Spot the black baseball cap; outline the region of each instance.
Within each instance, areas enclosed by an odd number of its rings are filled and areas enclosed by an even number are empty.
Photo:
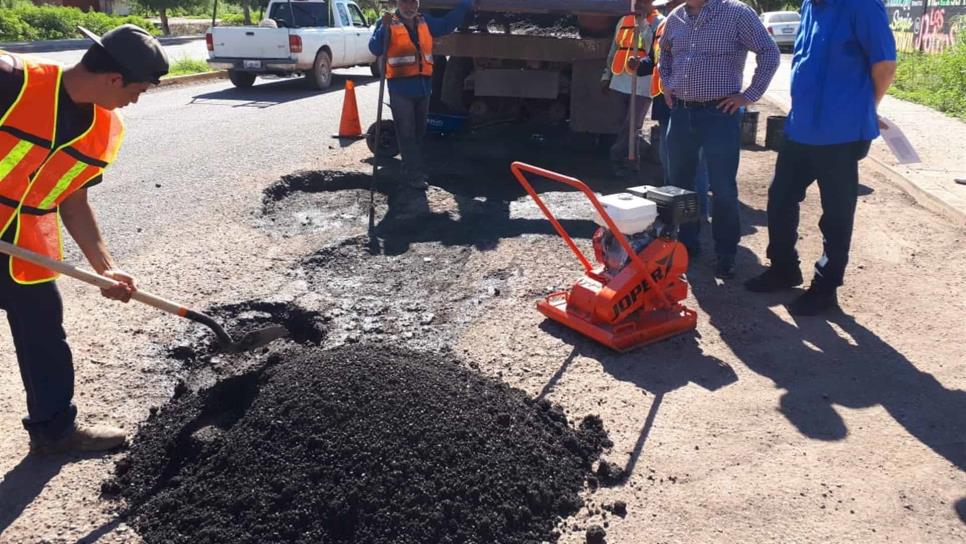
[[[78,31],[103,49],[124,71],[124,76],[131,81],[159,83],[161,77],[167,74],[169,70],[169,63],[166,53],[158,40],[143,29],[133,24],[124,24],[109,31],[100,37],[84,27],[78,26]]]

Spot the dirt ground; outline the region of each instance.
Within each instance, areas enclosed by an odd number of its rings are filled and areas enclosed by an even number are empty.
[[[434,351],[451,349],[489,376],[563,406],[571,421],[599,414],[615,446],[603,455],[631,475],[623,486],[584,491],[585,507],[563,525],[562,544],[584,542],[590,526],[603,526],[609,543],[749,542],[959,542],[966,540],[966,358],[962,353],[966,305],[966,233],[920,207],[885,178],[864,170],[850,270],[840,298],[845,314],[826,318],[793,319],[782,305],[794,294],[749,295],[740,287],[743,280],[761,271],[767,235],[763,208],[776,154],[758,147],[743,152],[740,178],[744,231],[736,281],[714,280],[708,256],[691,265],[689,305],[699,311],[698,331],[620,356],[542,318],[533,305],[538,298],[577,279],[581,266],[508,173],[509,160],[524,160],[582,178],[604,194],[656,178],[656,167],[646,168],[639,180],[615,180],[587,148],[593,141],[563,139],[557,131],[518,131],[495,140],[488,132],[432,142],[436,154],[427,204],[434,214],[415,222],[396,217],[404,197],[380,182],[378,247],[365,240],[370,165],[363,143],[328,155],[303,174],[263,171],[239,180],[239,189],[205,220],[192,223],[125,266],[132,272],[155,270],[177,258],[179,274],[154,274],[148,287],[205,308],[262,300],[266,313],[285,308],[316,314],[324,348],[367,342]],[[179,382],[199,387],[246,368],[247,357],[218,356],[200,369],[190,357],[205,335],[200,329],[137,306],[104,305],[94,293],[66,280],[61,282],[77,373],[77,401],[85,421],[118,421],[131,431],[168,400]],[[20,423],[25,403],[10,341],[0,344],[0,543],[141,541],[116,513],[119,506],[99,496],[119,456],[31,458]],[[594,228],[589,207],[578,194],[544,183],[536,185],[579,243],[587,247]],[[818,192],[813,188],[803,209],[800,249],[806,264],[820,255]],[[609,515],[602,505],[626,502],[626,517]]]

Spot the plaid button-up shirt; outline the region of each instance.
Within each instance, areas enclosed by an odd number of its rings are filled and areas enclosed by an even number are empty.
[[[752,82],[742,94],[752,102],[759,100],[765,92],[779,65],[780,51],[753,10],[737,0],[708,0],[696,17],[688,14],[685,3],[669,13],[666,29],[660,44],[659,70],[666,90],[671,90],[676,98],[689,101],[711,101],[741,92],[746,57],[749,50],[756,53],[757,64]]]

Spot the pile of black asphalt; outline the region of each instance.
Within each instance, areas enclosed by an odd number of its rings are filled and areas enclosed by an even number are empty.
[[[223,380],[197,393],[181,387],[169,403],[153,413],[136,436],[128,456],[118,462],[116,477],[104,484],[105,495],[123,498],[128,518],[146,543],[262,543],[266,542],[333,543],[526,543],[558,540],[561,519],[576,513],[583,504],[580,495],[602,450],[611,446],[599,417],[587,416],[574,427],[560,408],[478,373],[450,352],[434,353],[360,343],[331,350],[302,346],[267,353],[260,369]]]

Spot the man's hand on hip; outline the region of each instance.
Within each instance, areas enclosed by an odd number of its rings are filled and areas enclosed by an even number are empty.
[[[133,294],[137,289],[134,277],[121,270],[115,269],[103,271],[102,275],[120,283],[116,286],[106,289],[101,289],[102,295],[107,298],[127,303]]]
[[[668,108],[673,108],[674,96],[672,91],[666,88],[663,94],[664,100]]]
[[[725,98],[718,103],[717,107],[718,109],[730,114],[734,113],[741,108],[747,106],[752,103],[742,93],[736,93]]]

